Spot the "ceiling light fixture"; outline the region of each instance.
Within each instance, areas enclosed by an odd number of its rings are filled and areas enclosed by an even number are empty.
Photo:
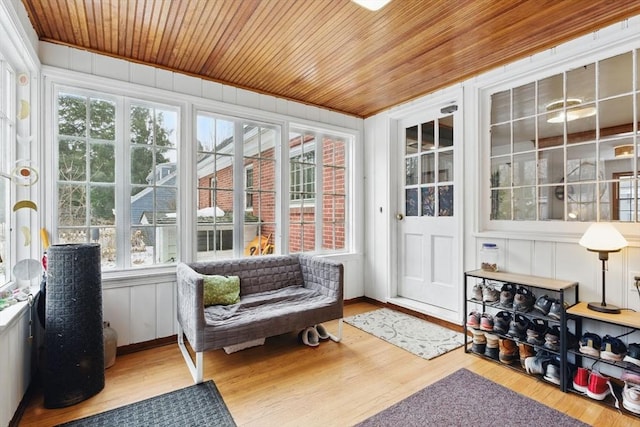
[[[361,6],[372,11],[376,11],[380,9],[390,2],[390,0],[352,0],[352,1]]]
[[[564,111],[559,111],[550,116],[547,120],[548,123],[561,123],[566,120],[567,122],[593,116],[597,113],[595,107],[589,106],[590,107],[578,108],[574,108]],[[570,98],[565,101],[563,100],[556,100],[546,105],[546,110],[550,112],[562,108],[576,107],[582,104],[582,100],[578,98]]]

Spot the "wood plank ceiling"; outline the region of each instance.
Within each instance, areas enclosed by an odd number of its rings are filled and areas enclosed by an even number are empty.
[[[67,45],[162,68],[334,110],[361,117],[367,117],[390,107],[464,80],[482,72],[544,50],[640,13],[640,0],[394,0],[380,11],[372,12],[346,0],[38,0],[22,0],[40,40]]]

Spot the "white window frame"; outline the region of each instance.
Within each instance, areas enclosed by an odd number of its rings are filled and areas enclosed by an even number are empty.
[[[115,204],[116,216],[114,228],[116,229],[116,247],[117,258],[114,268],[103,268],[103,273],[116,274],[121,271],[131,272],[162,268],[166,265],[173,265],[180,257],[180,246],[178,241],[176,256],[166,263],[154,258],[152,263],[137,267],[132,265],[131,236],[132,225],[130,217],[130,196],[132,187],[128,174],[122,174],[117,171],[130,171],[130,109],[132,104],[172,110],[176,111],[178,117],[176,125],[176,150],[179,156],[181,141],[181,117],[184,109],[179,105],[169,103],[165,100],[149,99],[143,95],[122,93],[117,91],[91,85],[77,85],[62,80],[50,82],[46,104],[51,107],[46,128],[52,137],[48,161],[51,166],[52,174],[47,205],[52,213],[49,228],[53,242],[57,242],[58,230],[58,200],[57,195],[58,171],[58,131],[57,106],[59,92],[97,98],[113,101],[116,105],[115,120],[116,131],[115,144],[116,169],[115,178]],[[176,230],[180,229],[179,223],[180,199],[179,162],[177,162],[176,211]]]
[[[315,214],[315,246],[313,250],[307,251],[301,250],[295,253],[334,254],[339,254],[352,251],[354,243],[353,238],[353,216],[354,208],[353,204],[354,196],[352,183],[354,179],[354,166],[352,161],[356,140],[355,135],[342,132],[327,128],[292,123],[289,127],[290,131],[303,134],[307,132],[315,134],[314,143],[304,143],[289,150],[288,157],[289,165],[291,158],[303,152],[303,145],[305,154],[313,149],[315,155],[315,198],[311,199],[297,200],[289,198],[287,216],[290,209],[308,206],[313,206]],[[323,202],[324,198],[323,181],[323,145],[324,135],[343,140],[345,145],[345,157],[344,161],[345,173],[345,182],[344,186],[345,196],[345,213],[344,248],[335,250],[323,249]],[[289,183],[288,188],[290,193],[291,184]],[[290,170],[286,176],[290,176]],[[286,142],[289,144],[289,137]]]

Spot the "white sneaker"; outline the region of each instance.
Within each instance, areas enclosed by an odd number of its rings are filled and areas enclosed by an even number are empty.
[[[625,385],[622,393],[623,403],[624,408],[636,414],[640,414],[640,385],[633,384],[625,381]]]
[[[302,333],[302,340],[304,344],[309,346],[314,347],[319,345],[319,337],[318,333],[314,327],[307,327]]]
[[[320,340],[326,340],[330,338],[330,335],[327,329],[321,324],[316,324],[315,327],[317,333]]]

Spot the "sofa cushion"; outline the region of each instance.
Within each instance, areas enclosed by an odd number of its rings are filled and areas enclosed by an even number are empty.
[[[240,280],[238,276],[204,275],[203,275],[204,301],[204,306],[219,305],[229,305],[238,303],[240,300]]]
[[[221,327],[225,329],[233,325],[235,327],[248,324],[257,321],[266,321],[270,318],[280,315],[287,315],[295,313],[302,313],[308,310],[324,306],[329,306],[336,301],[332,298],[326,297],[317,291],[297,286],[254,294],[242,297],[240,303],[232,306],[213,306],[205,308],[205,321],[210,326]]]

